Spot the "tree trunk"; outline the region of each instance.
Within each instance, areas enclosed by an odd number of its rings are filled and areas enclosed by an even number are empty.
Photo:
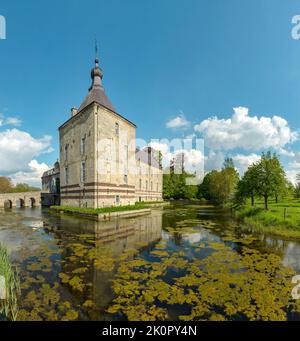
[[[251,198],[251,206],[254,207],[254,196],[252,193]]]
[[[278,196],[276,194],[275,199],[276,205],[278,202]]]
[[[268,210],[268,197],[266,194],[264,197],[265,206],[265,210]]]

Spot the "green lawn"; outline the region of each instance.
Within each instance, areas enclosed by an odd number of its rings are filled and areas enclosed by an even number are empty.
[[[101,208],[96,209],[86,208],[73,207],[65,206],[51,206],[50,209],[58,211],[68,212],[72,213],[73,212],[92,214],[99,214],[117,212],[136,210],[148,208],[146,204],[142,203],[137,203],[134,205],[120,206]]]
[[[255,207],[251,207],[250,200],[245,206],[238,210],[237,215],[238,217],[243,219],[244,222],[250,225],[257,230],[268,232],[282,236],[300,238],[300,199],[290,198],[280,200],[276,205],[275,200],[269,200],[269,211],[264,211],[264,204],[263,200],[255,199]],[[286,217],[284,213],[286,208]]]

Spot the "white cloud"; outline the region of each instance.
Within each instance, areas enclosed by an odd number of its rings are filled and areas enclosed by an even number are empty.
[[[164,155],[166,155],[169,151],[169,145],[166,143],[153,141],[149,143],[149,147],[152,147],[154,150],[159,151]]]
[[[14,184],[21,183],[27,183],[34,186],[41,187],[41,177],[45,171],[49,170],[50,167],[46,164],[44,163],[40,163],[36,160],[31,160],[28,165],[28,170],[26,171],[20,171],[15,173],[10,176]]]
[[[212,150],[210,150],[209,153],[209,155],[205,157],[205,171],[208,172],[212,170],[220,170],[223,166],[223,165],[225,158],[224,154],[221,152],[216,152]]]
[[[299,152],[296,152],[295,155],[295,160],[291,162],[289,162],[287,167],[286,174],[287,177],[289,181],[290,181],[295,185],[297,182],[296,178],[299,173],[300,175],[300,163]]]
[[[300,170],[300,168],[297,172],[297,170],[287,170],[286,172],[286,176],[289,181],[292,182],[293,185],[296,185],[297,184],[297,180],[296,180],[298,173],[299,175]]]
[[[241,175],[243,175],[249,166],[256,162],[260,160],[261,156],[253,153],[249,155],[246,155],[238,154],[232,157],[233,160],[236,167],[240,174]]]
[[[47,153],[52,151],[51,144],[51,136],[45,136],[39,139],[34,138],[29,133],[13,128],[15,129],[10,129],[0,132],[0,161],[0,175],[10,176],[14,179],[22,179],[28,178],[32,184],[35,181],[40,183],[40,174],[39,169],[45,169],[45,164],[40,164],[34,159],[42,154]]]
[[[170,120],[166,123],[167,128],[174,129],[179,129],[188,128],[190,126],[190,122],[185,118],[184,114],[182,114]]]
[[[217,117],[213,117],[205,120],[194,127],[195,131],[201,133],[205,141],[206,146],[215,150],[232,150],[238,148],[246,150],[258,151],[263,149],[274,148],[281,151],[283,147],[296,141],[298,137],[298,133],[291,130],[287,121],[283,118],[278,116],[266,117],[249,116],[249,110],[243,107],[234,108],[234,113],[230,119],[220,119]]]
[[[22,122],[19,118],[15,117],[8,117],[6,118],[3,113],[0,113],[0,126],[4,126],[6,125],[18,127],[22,124]]]
[[[8,117],[4,122],[4,124],[9,125],[15,126],[17,127],[21,125],[22,123],[22,122],[19,118],[13,117]]]
[[[244,173],[250,165],[260,160],[261,156],[254,153],[253,153],[249,155],[237,154],[233,156],[230,156],[233,160],[235,167],[239,173],[241,175],[245,174]],[[225,159],[225,155],[222,152],[218,151],[216,152],[212,150],[210,150],[208,156],[205,157],[205,171],[208,172],[212,170],[221,170],[223,167]]]
[[[188,172],[193,173],[197,170],[195,169],[204,166],[204,161],[205,159],[203,153],[200,151],[195,149],[191,149],[189,150],[182,150],[177,152],[172,155],[174,157],[179,154],[182,153],[184,154],[184,162],[185,170]]]

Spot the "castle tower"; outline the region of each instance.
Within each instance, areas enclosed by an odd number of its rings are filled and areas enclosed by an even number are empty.
[[[71,118],[59,128],[60,144],[61,188],[61,205],[79,207],[87,207],[91,208],[106,207],[117,205],[135,204],[135,180],[136,167],[135,154],[136,126],[118,113],[106,95],[102,82],[103,78],[103,72],[99,66],[99,60],[96,56],[95,65],[91,72],[92,84],[86,97],[78,109],[71,109]]]

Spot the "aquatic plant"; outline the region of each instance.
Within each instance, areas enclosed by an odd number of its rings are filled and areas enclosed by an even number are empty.
[[[162,253],[159,264],[139,259],[132,260],[121,265],[116,278],[113,283],[113,287],[116,298],[107,311],[120,317],[124,316],[129,320],[167,320],[174,316],[173,307],[179,305],[189,314],[177,315],[177,319],[186,321],[209,320],[286,320],[290,312],[300,313],[300,306],[293,301],[290,294],[292,289],[290,281],[294,271],[281,266],[279,257],[272,254],[264,254],[244,246],[240,254],[224,244],[211,242],[205,245],[214,251],[204,259],[195,259],[189,262],[182,254],[174,253],[168,257]],[[171,270],[176,273],[176,268],[178,275],[170,279],[166,274]],[[179,269],[184,270],[182,275]]]
[[[4,300],[0,300],[0,316],[2,315],[5,319],[12,320],[16,320],[18,313],[18,297],[20,293],[20,283],[17,269],[13,267],[10,260],[8,252],[6,248],[0,244],[0,276],[4,277],[4,282],[5,288],[2,288],[6,297]]]

